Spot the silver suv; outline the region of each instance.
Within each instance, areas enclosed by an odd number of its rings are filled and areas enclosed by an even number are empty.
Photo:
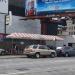
[[[48,56],[55,57],[56,55],[56,54],[55,50],[53,50],[49,48],[45,45],[31,45],[29,46],[24,49],[24,53],[27,57],[34,56],[37,58],[40,58],[40,56]]]

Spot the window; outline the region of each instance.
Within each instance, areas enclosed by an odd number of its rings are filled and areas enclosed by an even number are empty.
[[[33,49],[36,49],[37,47],[37,45],[35,45],[34,44]]]
[[[71,30],[71,27],[69,27],[69,30]]]
[[[39,46],[39,49],[49,49],[45,46]]]
[[[71,35],[73,35],[73,32],[71,32]]]
[[[49,47],[45,46],[45,49],[51,49]]]
[[[75,36],[75,31],[74,34]]]
[[[70,50],[72,48],[70,47],[64,47],[64,50]]]
[[[72,29],[73,31],[73,27],[72,25]]]
[[[69,32],[69,35],[73,35],[73,32]]]
[[[72,24],[75,24],[75,19],[72,19]]]
[[[74,29],[75,31],[75,27],[74,25]]]
[[[69,34],[70,36],[70,31]]]

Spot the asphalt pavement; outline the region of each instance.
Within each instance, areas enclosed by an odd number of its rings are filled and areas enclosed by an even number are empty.
[[[75,75],[75,57],[62,57],[48,58],[38,58],[40,59],[27,58],[23,56],[21,57],[14,57],[14,59],[10,58],[11,59],[4,58],[2,59],[1,57],[0,62],[0,75]]]

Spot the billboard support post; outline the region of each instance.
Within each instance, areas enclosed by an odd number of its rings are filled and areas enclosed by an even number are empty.
[[[7,26],[6,22],[7,24],[6,20],[8,13],[8,0],[0,0],[0,14],[4,14],[4,34],[6,34],[6,24]]]
[[[12,24],[12,13],[13,12],[9,11],[9,14],[5,14],[5,19],[4,28],[4,32],[6,35],[6,26],[9,25],[11,26]]]
[[[4,21],[5,19],[4,28],[4,34],[6,34],[6,14],[4,17],[5,18]]]

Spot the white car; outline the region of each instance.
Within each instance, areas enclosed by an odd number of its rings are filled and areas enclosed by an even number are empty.
[[[56,51],[49,48],[45,45],[31,45],[29,46],[24,49],[24,53],[27,57],[34,56],[37,58],[40,58],[40,56],[48,56],[55,57],[56,55]]]
[[[5,50],[4,49],[0,49],[0,55],[4,55],[5,54]]]

